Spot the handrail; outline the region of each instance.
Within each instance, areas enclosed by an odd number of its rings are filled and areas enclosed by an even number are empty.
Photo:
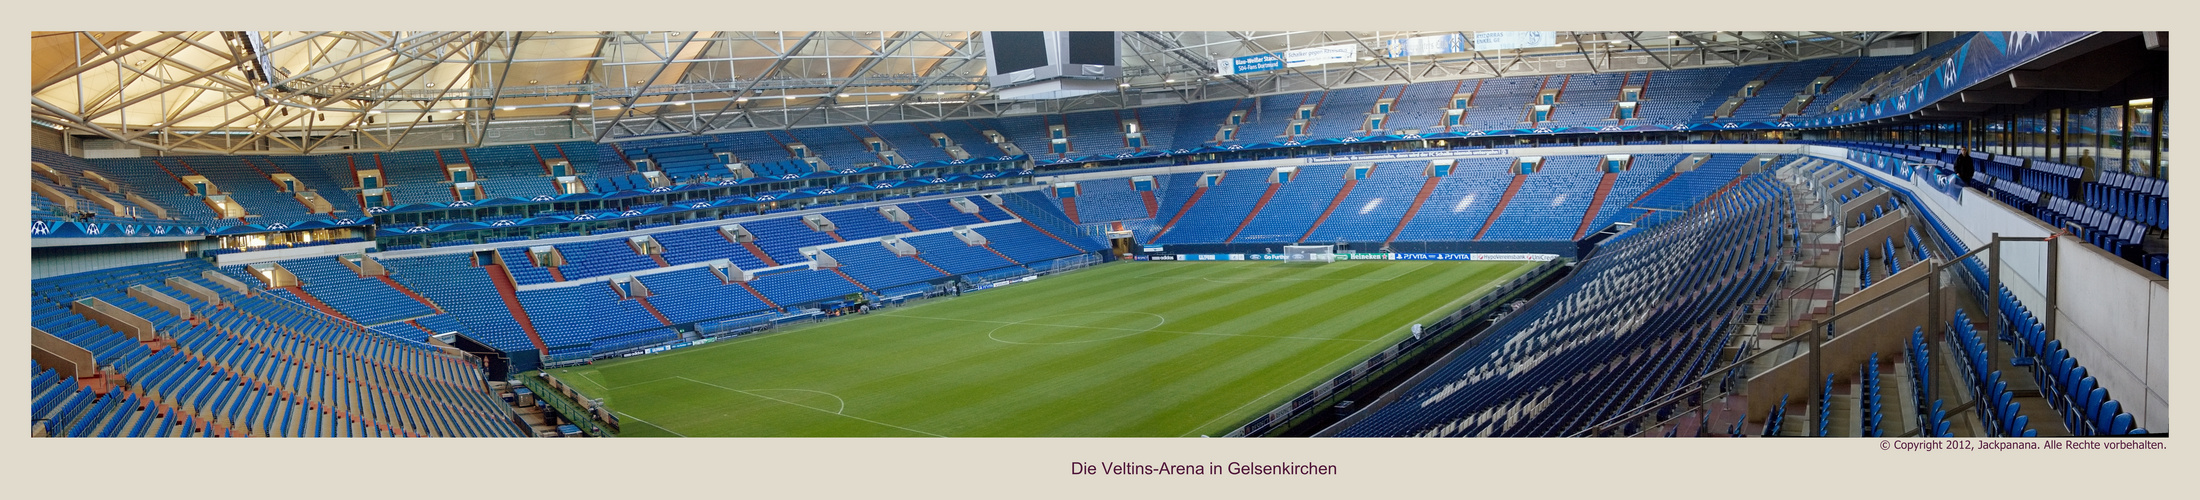
[[[1640,405],[1635,410],[1590,426],[1570,436],[1579,437],[1606,430],[1625,421],[1637,418],[1665,404],[1672,403],[1688,395],[1702,394],[1708,380],[1714,377],[1723,376],[1725,372],[1755,361],[1759,357],[1775,352],[1791,344],[1810,338],[1810,336],[1799,336],[1761,350],[1744,359],[1730,363],[1710,371],[1705,375],[1687,383],[1688,388],[1651,402]],[[1938,275],[1962,260],[1988,249],[1990,245],[1971,251],[1956,258],[1935,264],[1927,279],[1913,281],[1896,287],[1897,291],[1921,284],[1931,283]],[[1842,318],[1867,306],[1896,295],[1889,293],[1871,299],[1848,311],[1839,311],[1825,321],[1829,323]],[[1694,411],[1703,408],[1700,401],[1682,412]],[[1724,391],[1711,396],[1716,397],[1729,395],[1735,391]]]
[[[1762,349],[1744,358],[1707,371],[1704,375],[1685,384],[1692,389],[1684,389],[1649,403],[1645,403],[1629,413],[1600,422],[1577,432],[1574,436],[1581,436],[1593,430],[1603,430],[1614,424],[1633,418],[1637,418],[1660,405],[1666,404],[1702,389],[1711,378],[1727,376],[1727,372],[1753,362],[1760,357],[1776,352],[1789,345],[1810,338],[1806,336],[1797,336],[1770,347]],[[1820,274],[1821,277],[1834,271],[1829,270]]]

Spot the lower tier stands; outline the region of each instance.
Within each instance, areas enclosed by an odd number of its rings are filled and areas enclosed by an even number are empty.
[[[99,365],[111,375],[78,380],[44,372],[34,378],[32,422],[48,436],[101,437],[518,437],[527,435],[506,404],[489,393],[480,367],[471,357],[457,357],[312,310],[268,293],[240,294],[199,276],[214,268],[203,261],[185,260],[52,277],[33,281],[33,326],[100,353]],[[153,322],[158,333],[150,343],[112,330],[68,309],[73,301],[96,296]],[[193,322],[113,292],[139,284],[184,302],[199,319]],[[168,278],[180,278],[216,292],[224,303],[216,307],[167,286]]]
[[[1788,202],[1785,187],[1760,174],[1684,217],[1649,229],[1646,234],[1611,243],[1583,262],[1570,278],[1475,341],[1392,404],[1343,431],[1345,436],[1565,436],[1620,415],[1722,365],[1734,312],[1777,276],[1776,256],[1783,244],[1775,223],[1784,217]]]

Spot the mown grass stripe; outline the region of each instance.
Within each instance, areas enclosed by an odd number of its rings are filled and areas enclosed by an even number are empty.
[[[585,369],[617,411],[667,431],[692,436],[907,436],[925,433],[953,436],[1169,436],[1218,433],[1276,405],[1404,336],[1406,328],[1529,266],[1518,263],[1446,262],[1347,262],[1317,266],[1268,262],[1152,263],[1117,263],[886,312],[668,353],[609,361]],[[839,407],[870,422],[820,415],[815,406]],[[1078,342],[1058,344],[1006,344],[988,334],[1011,340]],[[751,393],[757,388],[774,388],[777,400]]]

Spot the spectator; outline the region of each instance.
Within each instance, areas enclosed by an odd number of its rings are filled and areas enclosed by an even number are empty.
[[[1963,186],[1967,187],[1972,186],[1973,179],[1972,178],[1975,171],[1974,159],[1969,154],[1970,152],[1967,146],[1961,150],[1961,154],[1957,158],[1953,167]]]

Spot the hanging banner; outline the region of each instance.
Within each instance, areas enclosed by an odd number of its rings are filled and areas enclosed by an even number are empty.
[[[1285,66],[1283,59],[1271,54],[1258,54],[1231,58],[1217,59],[1216,66],[1218,75],[1228,75],[1254,73],[1281,69]]]
[[[1556,31],[1482,31],[1474,33],[1474,49],[1480,51],[1557,46]]]
[[[1358,58],[1357,45],[1333,45],[1335,46],[1315,47],[1289,50],[1285,52],[1286,67],[1300,67],[1334,63],[1346,63],[1353,62]]]
[[[1466,51],[1466,38],[1460,34],[1454,33],[1444,35],[1428,36],[1390,40],[1386,42],[1386,51],[1390,57],[1400,57],[1454,53]]]

